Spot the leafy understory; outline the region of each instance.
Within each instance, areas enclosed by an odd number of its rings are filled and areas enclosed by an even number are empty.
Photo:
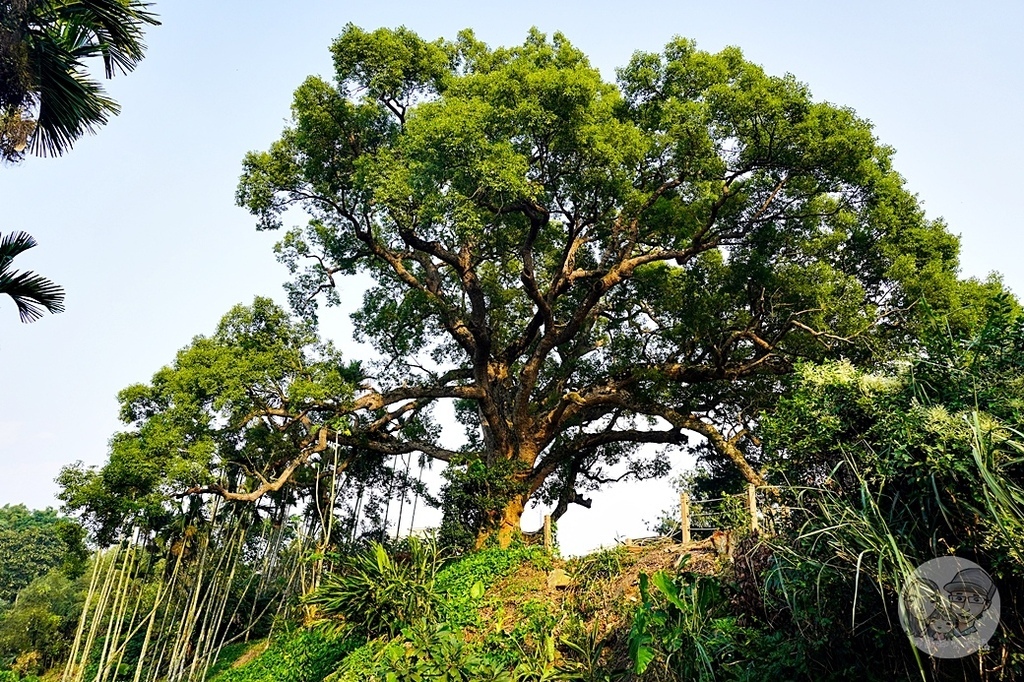
[[[305,628],[280,633],[262,655],[209,676],[215,682],[257,682],[283,680],[299,682],[332,682],[424,680],[580,680],[629,679],[628,640],[633,616],[641,601],[641,575],[673,570],[684,553],[695,552],[699,558],[692,561],[712,574],[727,565],[706,543],[686,550],[668,540],[648,547],[618,547],[567,561],[553,557],[537,547],[490,548],[449,562],[428,581],[414,570],[394,571],[394,558],[378,545],[353,561],[359,567],[351,573],[343,566],[334,581],[325,581],[322,596],[313,598],[320,608],[318,620]],[[371,573],[379,582],[377,595],[398,586],[391,595],[405,594],[414,582],[419,595],[437,606],[414,613],[401,605],[405,597],[394,599],[399,608],[385,621],[364,611],[366,604],[331,601],[348,578],[362,585]],[[549,587],[548,575],[557,568],[569,575],[568,587]],[[353,636],[367,640],[360,646],[353,646]],[[349,618],[338,612],[350,608]],[[403,624],[400,612],[411,618]]]

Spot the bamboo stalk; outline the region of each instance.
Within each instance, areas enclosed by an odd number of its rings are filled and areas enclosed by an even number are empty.
[[[99,571],[102,561],[101,551],[97,550],[93,556],[92,574],[80,617],[68,662],[61,674],[61,682],[70,682],[81,678],[77,667],[77,659],[88,616],[89,609],[93,599],[98,581]]]
[[[108,565],[105,569],[104,584],[93,612],[92,621],[82,654],[82,664],[80,674],[76,677],[77,681],[83,680],[90,653],[95,643],[95,638],[99,631],[106,609],[106,605],[114,579],[115,569],[120,548],[119,544],[111,552]]]
[[[107,630],[95,680],[95,682],[105,682],[108,675],[115,641],[115,633],[119,633],[120,627],[120,620],[123,615],[123,606],[127,599],[125,582],[128,572],[128,563],[133,555],[131,544],[126,544],[120,571],[116,581],[118,586],[108,620]]]
[[[208,634],[207,640],[209,644],[205,653],[203,663],[200,667],[200,679],[205,678],[206,673],[217,660],[227,634],[226,629],[218,640],[216,636],[221,630],[223,623],[223,619],[234,582],[235,577],[245,538],[245,532],[238,533],[237,544],[234,551],[234,560],[231,564],[231,571],[226,582],[223,597],[212,627]]]
[[[167,677],[168,682],[175,682],[179,679],[184,666],[186,656],[188,652],[188,644],[195,626],[196,611],[199,603],[200,590],[205,572],[206,555],[209,547],[209,534],[202,536],[201,544],[202,548],[197,562],[198,570],[195,583],[196,587],[193,591],[185,612],[180,620],[180,625],[170,661]]]
[[[134,581],[137,585],[138,572],[140,564],[138,546],[139,532],[137,528],[127,549],[126,558],[125,573],[122,577],[122,602],[120,611],[117,615],[117,625],[113,636],[111,652],[107,667],[115,673],[122,662],[127,643],[134,634],[135,620],[138,614],[142,597],[141,592],[135,591],[136,598],[131,617],[128,622],[127,633],[122,643],[121,639],[130,593],[134,591],[129,588]]]
[[[240,523],[236,518],[227,541],[227,551],[218,562],[208,594],[203,606],[204,616],[199,631],[199,637],[196,642],[192,663],[189,670],[189,680],[204,677],[208,666],[208,662],[213,652],[213,646],[231,590],[241,548],[238,539],[241,535],[240,530]],[[226,578],[220,579],[229,566],[230,570]],[[209,606],[219,601],[219,606]]]
[[[176,612],[174,597],[181,572],[182,558],[184,554],[184,544],[182,550],[175,557],[175,562],[171,577],[166,589],[168,600],[164,608],[160,626],[158,630],[159,653],[155,665],[151,667],[151,675],[148,682],[154,682],[158,679],[170,642],[167,629],[167,622],[171,615]],[[168,547],[168,552],[173,553],[173,544]]]
[[[157,583],[158,584],[153,606],[150,611],[148,618],[148,623],[142,646],[140,650],[139,657],[136,663],[136,669],[133,678],[133,682],[140,682],[142,673],[144,669],[144,664],[145,658],[152,635],[158,609],[162,599],[163,581]]]

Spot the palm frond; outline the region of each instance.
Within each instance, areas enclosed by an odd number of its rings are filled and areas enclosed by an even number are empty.
[[[74,142],[86,132],[95,132],[98,127],[106,123],[111,115],[116,115],[120,110],[119,106],[105,95],[101,86],[84,75],[84,66],[64,44],[67,40],[73,46],[78,34],[73,28],[62,32],[60,40],[42,41],[37,45],[33,56],[38,68],[40,94],[37,127],[32,137],[31,146],[32,152],[41,155],[60,155],[71,148]]]
[[[103,56],[106,78],[112,78],[116,71],[127,73],[134,69],[144,56],[145,45],[142,41],[143,24],[160,25],[155,15],[147,9],[152,4],[135,0],[127,2],[119,0],[67,0],[55,6],[54,11],[65,25],[72,25],[83,29],[93,37],[92,43],[93,51],[89,56]]]
[[[0,273],[0,293],[9,295],[14,301],[19,311],[19,315],[22,322],[29,323],[39,319],[45,310],[55,314],[65,311],[63,303],[65,294],[63,288],[46,278],[33,272],[13,272],[9,273]]]
[[[9,263],[18,255],[36,246],[37,243],[31,235],[23,231],[12,232],[0,237],[0,274],[4,271]]]
[[[18,308],[21,320],[26,323],[35,321],[41,317],[44,311],[59,313],[64,311],[64,289],[43,276],[30,272],[20,272],[9,269],[14,257],[37,245],[35,239],[23,230],[0,236],[0,294],[5,294],[11,297]]]
[[[29,150],[36,155],[62,155],[81,135],[94,132],[120,110],[117,104],[106,95],[99,82],[88,77],[84,61],[96,57],[102,58],[106,77],[110,78],[118,71],[126,73],[134,69],[144,56],[145,46],[142,40],[144,26],[160,24],[144,0],[47,0],[31,4],[18,35],[19,48],[25,53],[29,81],[7,104],[23,111],[23,118],[30,119],[29,111],[35,113],[37,120],[29,135]],[[19,148],[5,155],[15,159],[24,147]]]

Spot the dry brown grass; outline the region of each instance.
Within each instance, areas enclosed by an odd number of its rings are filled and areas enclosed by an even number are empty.
[[[689,555],[686,570],[708,574],[720,574],[728,564],[728,559],[714,551],[711,541],[691,543],[685,546],[666,538],[640,544],[624,545],[588,556],[569,560],[553,559],[550,569],[561,568],[569,574],[570,585],[555,589],[548,586],[548,571],[526,561],[516,572],[500,580],[488,589],[488,597],[480,612],[481,629],[469,629],[464,633],[468,641],[480,641],[489,636],[506,636],[541,606],[554,617],[556,624],[551,634],[557,639],[567,639],[578,642],[589,637],[599,641],[603,660],[617,667],[629,667],[625,644],[635,610],[640,601],[639,579],[641,572],[650,575],[658,571],[673,571],[679,568],[684,556]]]

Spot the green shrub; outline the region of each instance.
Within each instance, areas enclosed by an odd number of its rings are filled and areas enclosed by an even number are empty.
[[[374,662],[374,669],[352,678],[367,682],[425,682],[429,680],[440,682],[513,682],[513,677],[498,664],[490,660],[475,647],[467,643],[460,634],[446,624],[437,625],[422,621],[402,631],[402,637],[381,648]]]
[[[467,462],[452,461],[442,474],[446,482],[441,489],[441,503],[443,518],[439,534],[439,541],[442,546],[458,550],[466,550],[473,546],[482,532],[492,529],[505,506],[516,496],[525,493],[524,486],[516,476],[523,466],[519,461],[498,461],[485,465],[480,459]]]
[[[81,598],[78,592],[79,586],[59,570],[54,570],[34,580],[20,592],[18,601],[0,615],[0,660],[7,659],[13,660],[31,653],[35,656],[31,669],[22,669],[21,672],[42,672],[62,659],[70,647],[81,607]]]
[[[716,671],[738,661],[735,637],[739,632],[735,617],[728,615],[724,588],[717,578],[686,572],[673,577],[661,570],[650,576],[640,573],[641,606],[637,609],[629,636],[629,652],[636,674],[643,674],[651,664],[658,662],[668,672],[686,680],[714,680]]]
[[[338,633],[317,629],[298,629],[283,633],[275,638],[264,653],[245,665],[237,668],[231,668],[208,678],[213,682],[320,682],[334,670],[342,659],[358,645],[356,640],[344,638]]]
[[[327,576],[321,586],[307,599],[308,603],[319,606],[325,615],[340,619],[345,629],[353,635],[369,639],[384,635],[392,638],[404,627],[421,618],[434,619],[439,599],[433,584],[440,565],[440,556],[435,545],[410,538],[408,544],[409,551],[406,557],[397,557],[391,554],[379,543],[372,543],[370,550],[347,557],[337,572]]]

